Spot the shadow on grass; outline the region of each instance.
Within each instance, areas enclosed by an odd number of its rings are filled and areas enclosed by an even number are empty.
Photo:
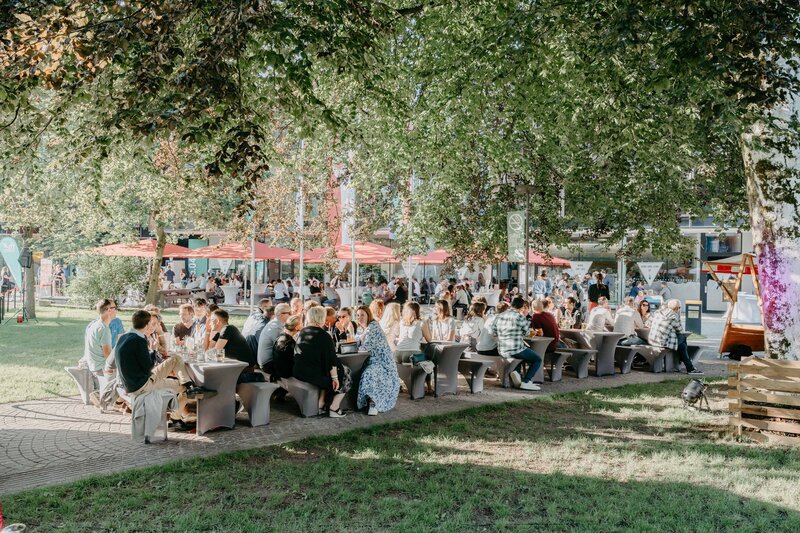
[[[706,531],[797,531],[800,526],[800,512],[775,505],[740,497],[724,491],[694,484],[654,481],[616,481],[576,475],[527,473],[512,469],[456,464],[421,463],[383,452],[371,459],[352,459],[330,451],[270,448],[255,452],[237,453],[204,460],[193,460],[46,489],[8,496],[3,500],[6,517],[42,531],[64,528],[73,531],[159,531],[164,530],[199,531],[330,530],[461,531],[465,528],[567,530]]]

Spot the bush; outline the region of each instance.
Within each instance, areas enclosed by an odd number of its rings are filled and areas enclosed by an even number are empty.
[[[71,302],[78,305],[92,305],[101,298],[114,298],[122,301],[131,290],[143,294],[146,289],[146,280],[147,262],[144,258],[128,257],[83,256],[77,261],[78,267],[78,274],[72,278],[66,290]]]

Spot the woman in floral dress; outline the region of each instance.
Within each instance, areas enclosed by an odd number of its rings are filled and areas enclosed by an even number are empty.
[[[356,312],[356,318],[359,333],[358,337],[360,349],[369,352],[370,356],[363,370],[360,381],[357,402],[358,409],[368,408],[368,415],[376,415],[380,412],[386,412],[394,408],[399,393],[400,381],[394,357],[379,323],[373,317],[368,306],[359,306]]]

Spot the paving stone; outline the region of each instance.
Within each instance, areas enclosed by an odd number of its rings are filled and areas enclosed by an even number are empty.
[[[117,413],[101,413],[95,407],[82,405],[78,397],[64,397],[0,404],[0,495],[32,488],[60,484],[91,476],[162,464],[175,460],[210,456],[220,453],[286,443],[310,436],[335,434],[355,429],[419,417],[453,412],[480,405],[528,399],[537,396],[592,389],[615,387],[633,383],[651,383],[678,378],[680,374],[654,374],[635,371],[630,374],[580,380],[568,377],[557,383],[545,383],[541,394],[501,388],[495,379],[487,378],[484,393],[471,395],[462,377],[458,394],[412,401],[407,394],[401,394],[395,409],[373,418],[361,413],[351,413],[341,420],[325,417],[301,418],[296,404],[290,398],[284,403],[272,403],[271,425],[254,428],[248,427],[246,414],[238,415],[236,429],[213,431],[201,436],[190,433],[170,431],[168,442],[149,445],[132,441],[130,437],[130,416]],[[708,376],[725,376],[725,361],[714,358],[704,358],[702,364]]]

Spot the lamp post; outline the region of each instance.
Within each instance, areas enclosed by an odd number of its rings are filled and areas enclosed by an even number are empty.
[[[531,208],[531,196],[537,193],[539,189],[535,184],[524,184],[518,186],[516,190],[519,195],[524,195],[526,200],[524,236],[525,242],[525,258],[522,282],[520,286],[522,295],[527,299],[529,286],[529,270],[530,248],[530,222],[529,220]]]

